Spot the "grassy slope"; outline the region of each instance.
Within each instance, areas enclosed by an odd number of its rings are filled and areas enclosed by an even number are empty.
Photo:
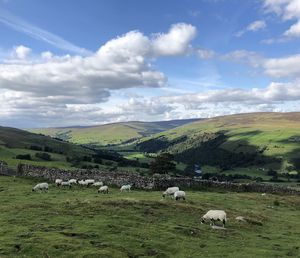
[[[300,206],[299,197],[291,196],[280,196],[268,195],[264,197],[256,193],[241,193],[187,192],[187,201],[176,202],[172,200],[161,200],[161,192],[133,191],[129,193],[121,194],[116,188],[108,195],[98,195],[93,188],[75,188],[70,190],[51,187],[50,192],[46,194],[32,193],[31,188],[36,181],[28,179],[0,177],[0,257],[148,257],[243,257],[247,258],[260,257],[299,257],[299,231],[300,225],[299,216]],[[208,210],[217,208],[226,210],[229,219],[226,230],[213,230],[207,225],[199,225],[200,216]],[[252,221],[251,223],[237,223],[234,218],[239,215],[244,216]],[[279,200],[280,206],[271,207],[275,199]]]
[[[66,162],[66,156],[82,156],[86,155],[91,154],[91,151],[85,149],[79,146],[69,143],[62,142],[51,138],[47,136],[44,136],[13,128],[4,127],[0,127],[0,160],[6,161],[10,167],[14,167],[20,162],[33,164],[50,166],[64,168],[70,168],[70,163]],[[39,152],[41,151],[35,151],[28,149],[31,145],[43,147],[48,146],[55,150],[63,152],[63,154],[53,153],[49,153],[53,160],[51,161],[44,161],[34,157],[35,153]],[[33,157],[33,161],[28,161],[15,159],[16,155],[21,154],[27,154],[28,152]]]
[[[211,132],[226,131],[226,135],[230,138],[221,146],[224,148],[235,152],[246,151],[245,146],[239,146],[239,142],[247,142],[248,144],[260,147],[267,147],[263,155],[276,156],[282,156],[286,158],[291,158],[299,156],[300,150],[300,142],[292,142],[288,139],[293,136],[300,136],[300,113],[252,113],[250,114],[243,114],[228,116],[214,118],[196,122],[172,129],[155,135],[151,138],[162,136],[172,139],[184,135],[190,136],[194,134],[199,134],[207,132]],[[150,138],[145,138],[142,140],[146,140]]]
[[[65,138],[75,143],[86,144],[98,144],[102,145],[113,144],[118,144],[124,141],[149,135],[163,131],[194,121],[196,121],[192,119],[186,120],[175,120],[171,121],[151,122],[132,122],[116,123],[104,125],[85,127],[52,128],[38,129],[31,129],[30,131],[37,133],[41,133],[47,135]]]

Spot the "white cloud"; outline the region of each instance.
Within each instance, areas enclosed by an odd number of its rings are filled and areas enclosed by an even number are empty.
[[[213,50],[201,48],[197,48],[199,49],[195,49],[195,51],[197,55],[200,59],[209,59],[214,57],[215,56],[215,52]]]
[[[247,28],[248,31],[257,31],[265,28],[266,26],[266,25],[265,21],[261,20],[256,20],[258,21],[255,21],[248,25]]]
[[[273,58],[267,59],[264,61],[263,68],[265,69],[265,73],[270,76],[279,78],[282,77],[289,77],[300,78],[300,54],[296,55],[294,55],[286,57],[278,58]]]
[[[29,124],[35,121],[45,125],[54,124],[57,120],[66,124],[89,123],[116,120],[124,119],[135,116],[135,110],[129,107],[141,108],[145,107],[150,116],[169,111],[169,107],[156,103],[135,101],[128,105],[122,104],[111,112],[98,105],[109,100],[112,91],[121,89],[146,87],[153,88],[166,86],[167,79],[165,75],[152,67],[151,61],[161,56],[185,54],[189,51],[191,37],[188,32],[196,30],[193,26],[186,24],[174,24],[166,35],[161,33],[149,38],[139,31],[132,31],[109,41],[89,56],[72,55],[56,56],[47,50],[39,55],[34,54],[29,57],[30,49],[23,46],[16,48],[16,53],[23,60],[18,60],[14,57],[0,64],[0,81],[1,101],[0,119],[14,119],[21,118]],[[169,44],[171,39],[176,40],[176,37],[180,38],[179,42],[172,43],[172,47],[167,51],[159,47],[160,44]]]
[[[235,35],[236,37],[240,37],[246,33],[248,31],[254,32],[264,29],[266,26],[266,22],[262,20],[257,20],[253,22],[248,25],[245,29],[238,31]]]
[[[236,50],[228,53],[220,57],[224,60],[238,62],[250,65],[254,67],[260,67],[264,61],[264,57],[257,53],[253,51],[249,51],[241,49],[242,50]]]
[[[290,26],[290,28],[283,33],[283,36],[291,38],[298,37],[300,37],[300,0],[263,0],[263,4],[266,11],[270,13],[274,13],[280,17],[283,21],[292,20],[297,20],[295,21],[297,22]]]
[[[300,37],[300,19],[299,21],[291,26],[284,34],[284,36],[291,37]]]
[[[190,24],[180,23],[172,26],[167,34],[155,34],[152,40],[153,50],[156,55],[161,56],[166,56],[179,55],[186,54],[188,50],[190,42],[195,38],[197,31],[195,27]]]
[[[22,45],[15,47],[15,53],[14,53],[16,57],[20,59],[24,59],[27,58],[31,51],[31,49]]]

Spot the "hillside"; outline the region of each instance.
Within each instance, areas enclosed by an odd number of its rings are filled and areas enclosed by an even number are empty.
[[[116,123],[94,126],[80,126],[68,127],[52,128],[30,129],[29,131],[36,133],[39,133],[55,137],[75,143],[82,144],[104,145],[115,144],[119,144],[126,141],[130,141],[139,138],[161,132],[199,120],[200,119],[186,119],[184,120],[158,121],[156,122],[141,122],[137,121],[129,122]]]
[[[62,189],[50,184],[50,191],[46,194],[41,194],[30,191],[31,187],[36,184],[37,180],[20,178],[0,177],[0,229],[1,257],[134,257],[243,257],[247,258],[260,257],[299,257],[299,213],[300,201],[298,196],[281,196],[269,194],[264,197],[257,193],[244,193],[197,191],[187,190],[187,201],[177,201],[170,199],[162,199],[160,191],[140,191],[136,189],[129,193],[120,193],[119,189],[111,188],[109,194],[97,194],[97,189],[92,187],[82,188],[76,186],[72,189]],[[225,230],[214,230],[207,224],[200,224],[200,217],[211,209],[224,209],[228,217]],[[246,222],[239,222],[235,219],[238,215],[245,217]]]
[[[7,127],[0,127],[0,160],[4,161],[12,168],[16,168],[17,164],[22,163],[61,168],[67,169],[80,168],[97,168],[105,170],[111,170],[119,166],[119,170],[123,169],[127,171],[141,166],[143,167],[138,169],[145,169],[147,166],[136,161],[130,161],[125,159],[117,153],[100,150],[94,150],[47,136],[31,133],[23,130]]]
[[[141,140],[136,145],[139,151],[146,152],[152,152],[167,151],[174,154],[176,160],[189,164],[199,163],[203,165],[209,165],[226,169],[237,167],[247,167],[251,166],[272,168],[284,171],[289,171],[300,170],[300,113],[253,113],[249,114],[243,114],[226,116],[203,120],[169,130]]]

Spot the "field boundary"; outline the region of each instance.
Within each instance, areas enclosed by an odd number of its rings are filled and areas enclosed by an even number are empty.
[[[80,169],[76,170],[66,170],[55,168],[51,168],[26,164],[19,164],[15,175],[23,177],[28,177],[45,179],[53,182],[55,179],[59,178],[65,180],[73,178],[80,180],[81,179],[93,179],[104,182],[106,184],[119,187],[125,184],[131,184],[133,188],[147,190],[162,190],[172,186],[177,186],[184,190],[186,189],[203,190],[214,190],[238,192],[252,192],[291,195],[300,195],[300,191],[282,186],[259,183],[244,183],[222,182],[207,180],[203,180],[184,177],[176,178],[178,177],[172,177],[165,175],[155,175],[151,177],[146,177],[134,172],[108,172],[95,169],[89,170]]]

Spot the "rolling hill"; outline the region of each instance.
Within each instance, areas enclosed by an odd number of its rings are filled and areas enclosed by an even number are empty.
[[[218,117],[199,121],[185,125],[163,132],[157,134],[150,137],[146,137],[136,142],[136,148],[142,152],[160,152],[167,151],[174,154],[176,160],[188,164],[198,163],[222,168],[226,170],[235,167],[247,167],[251,166],[264,167],[286,171],[291,171],[300,170],[300,113],[250,113]]]
[[[90,169],[94,168],[113,171],[119,166],[118,170],[122,171],[123,170],[129,171],[138,169],[140,171],[147,170],[147,164],[142,164],[137,161],[127,160],[117,153],[115,152],[103,150],[97,150],[67,142],[47,136],[33,133],[15,128],[5,127],[0,127],[0,159],[6,162],[10,168],[15,169],[17,164],[21,163],[60,168],[66,169],[85,168]]]
[[[58,167],[65,168],[69,168],[72,164],[68,162],[66,160],[67,157],[82,156],[86,155],[87,156],[94,154],[93,151],[87,149],[77,145],[65,142],[46,136],[32,133],[22,130],[14,128],[8,127],[0,127],[0,160],[6,161],[10,167],[14,167],[20,162],[24,162],[32,164]],[[36,153],[47,153],[51,156],[51,160],[49,161],[36,157]],[[25,159],[24,160],[16,158],[18,154],[19,155],[23,155],[28,154],[31,156],[31,160]]]
[[[82,144],[86,144],[101,145],[103,146],[113,144],[119,144],[123,142],[130,141],[157,133],[190,123],[200,119],[186,119],[184,120],[158,121],[159,122],[141,122],[137,121],[116,123],[94,126],[82,126],[66,127],[52,128],[30,129],[29,131],[36,133],[39,133],[55,137],[75,143]]]

